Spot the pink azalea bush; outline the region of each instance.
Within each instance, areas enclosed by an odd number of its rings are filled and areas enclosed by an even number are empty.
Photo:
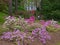
[[[31,24],[32,23],[36,22],[35,21],[35,17],[33,16],[32,15],[29,19],[25,19],[26,22]]]
[[[42,20],[41,19],[40,24],[46,26],[47,30],[50,31],[56,31],[60,30],[60,26],[57,21],[51,20],[46,21]]]
[[[54,21],[50,20],[48,21],[40,20],[40,22],[36,22],[35,18],[36,17],[32,16],[28,19],[20,18],[22,17],[17,18],[13,16],[11,17],[10,15],[8,18],[7,16],[5,23],[3,24],[3,28],[10,31],[6,32],[4,32],[1,37],[1,39],[10,40],[15,40],[16,41],[18,45],[20,45],[20,41],[21,39],[24,45],[24,40],[25,40],[29,39],[31,42],[36,40],[34,39],[40,40],[38,41],[42,42],[43,45],[44,45],[46,44],[46,40],[51,40],[51,37],[47,30],[55,30],[56,28],[56,30],[60,28],[60,25],[57,25],[59,24]]]
[[[23,41],[26,37],[26,39],[30,39],[31,41],[35,41],[33,40],[37,39],[43,43],[44,44],[46,44],[46,40],[49,39],[50,41],[51,38],[49,34],[48,33],[45,28],[37,28],[33,30],[31,35],[27,35],[27,33],[26,32],[22,32],[19,30],[15,30],[12,32],[4,32],[2,36],[1,35],[1,39],[10,40],[14,40],[14,38],[16,42],[17,40],[18,45],[20,45],[19,41],[22,40]]]

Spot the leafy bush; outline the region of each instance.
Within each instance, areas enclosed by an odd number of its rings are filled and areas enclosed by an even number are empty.
[[[5,20],[4,17],[8,15],[7,14],[0,12],[0,24],[3,24]]]
[[[31,42],[37,39],[43,43],[44,44],[46,44],[46,40],[51,40],[51,38],[46,29],[46,26],[49,25],[45,23],[44,25],[40,24],[40,22],[35,22],[35,18],[36,17],[32,16],[28,19],[26,19],[19,17],[19,18],[12,16],[8,16],[6,19],[5,23],[3,24],[3,28],[7,30],[9,30],[9,31],[2,33],[1,39],[8,40],[13,40],[17,41],[17,44],[19,45],[20,43],[20,41],[21,39],[24,44],[23,40],[24,41],[26,40],[30,40],[30,42]]]
[[[17,45],[20,45],[21,40],[23,45],[24,43],[25,45],[24,41],[27,40],[29,40],[32,44],[32,41],[35,41],[36,39],[42,42],[43,45],[47,44],[46,43],[46,40],[51,40],[51,36],[49,35],[48,31],[56,31],[60,30],[60,26],[57,21],[52,20],[44,21],[46,20],[41,20],[38,22],[37,23],[34,16],[29,17],[31,18],[26,19],[19,17],[19,18],[12,16],[8,16],[6,19],[5,23],[3,25],[3,29],[8,30],[4,32],[2,31],[3,32],[1,38],[2,39],[6,40],[15,41],[17,42]],[[29,42],[28,41],[28,43],[29,43]]]
[[[42,0],[42,5],[41,3],[42,7],[41,12],[44,16],[44,19],[48,19],[46,20],[50,19],[59,20],[60,18],[60,12],[59,14],[60,10],[60,0],[52,0],[54,1],[50,0]]]

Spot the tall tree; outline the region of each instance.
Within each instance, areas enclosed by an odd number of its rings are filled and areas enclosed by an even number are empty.
[[[15,14],[17,14],[18,8],[18,0],[15,0]]]
[[[12,15],[12,0],[9,0],[9,15]]]

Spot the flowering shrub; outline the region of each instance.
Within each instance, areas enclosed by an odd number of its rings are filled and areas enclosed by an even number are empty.
[[[51,20],[48,21],[40,20],[40,22],[35,22],[35,17],[33,16],[28,19],[20,18],[22,17],[17,18],[13,16],[9,16],[8,18],[7,16],[5,23],[3,24],[3,28],[10,31],[6,32],[4,32],[1,37],[1,39],[9,40],[13,40],[17,41],[17,44],[20,45],[20,41],[21,39],[23,43],[21,44],[24,44],[24,40],[30,40],[30,42],[37,40],[36,39],[42,42],[43,44],[44,45],[46,44],[46,40],[51,40],[51,36],[49,34],[47,30],[52,30],[59,29],[60,25],[58,25],[55,21]]]
[[[44,44],[46,43],[46,39],[49,39],[50,41],[51,38],[46,30],[46,28],[44,27],[40,28],[37,28],[34,30],[32,32],[33,37],[38,39],[39,40]]]
[[[56,31],[60,30],[60,26],[57,21],[52,20],[46,21],[42,20],[41,19],[40,24],[46,26],[47,30],[50,31]]]
[[[31,24],[32,23],[36,22],[35,21],[35,17],[33,16],[32,15],[29,19],[25,19],[26,22]]]
[[[3,24],[3,28],[6,28],[6,29],[24,28],[20,26],[26,25],[26,23],[24,22],[24,19],[23,18],[22,19],[20,17],[19,18],[17,18],[13,16],[10,16],[6,18],[6,20],[5,23]],[[25,23],[25,24],[24,23]]]
[[[5,19],[7,19],[3,25],[3,28],[9,30],[14,30],[16,27],[16,29],[25,30],[31,30],[36,28],[36,27],[40,27],[40,25],[39,23],[34,23],[35,21],[35,17],[33,16],[28,19],[20,18],[22,17],[17,18],[12,16],[13,17],[10,16]],[[38,26],[38,25],[39,25],[39,26]]]
[[[13,40],[17,41],[17,44],[20,45],[20,41],[22,38],[22,40],[26,37],[26,33],[22,32],[18,31],[20,30],[15,30],[12,32],[4,32],[2,37],[1,35],[1,39],[9,40]]]
[[[24,41],[24,39],[31,39],[29,40],[34,41],[36,39],[40,40],[43,44],[46,44],[46,40],[49,39],[50,41],[51,38],[46,30],[47,29],[41,28],[37,28],[33,30],[32,33],[32,34],[27,33],[29,34],[26,33],[28,32],[22,32],[19,30],[15,30],[12,32],[4,32],[2,36],[1,35],[1,39],[9,40],[13,40],[17,41],[18,45],[20,45],[19,41],[20,43],[20,40]]]

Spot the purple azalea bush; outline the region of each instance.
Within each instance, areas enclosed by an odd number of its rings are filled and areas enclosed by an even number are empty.
[[[41,42],[42,42],[43,45],[45,45],[47,40],[51,40],[51,37],[48,31],[47,32],[47,27],[49,30],[52,25],[54,28],[60,28],[60,24],[59,26],[55,21],[49,20],[50,21],[39,20],[41,21],[36,23],[35,21],[36,21],[34,16],[32,16],[28,19],[21,18],[17,18],[13,16],[9,16],[8,18],[7,16],[5,23],[3,24],[3,28],[9,28],[6,30],[11,30],[12,27],[12,31],[10,31],[2,33],[1,39],[8,40],[15,40],[16,41],[18,45],[20,45],[20,40],[22,40],[23,44],[22,45],[24,44],[24,40],[30,39],[28,40],[32,41],[39,40]],[[32,29],[32,31],[28,31],[31,30]],[[52,30],[52,29],[51,28],[51,30]]]
[[[33,30],[30,36],[29,34],[28,37],[26,32],[24,33],[25,32],[20,32],[20,30],[15,30],[12,32],[4,32],[2,36],[1,35],[1,39],[12,40],[16,39],[14,40],[17,41],[18,45],[20,45],[20,40],[22,40],[26,38],[32,40],[30,41],[35,41],[33,40],[37,39],[43,43],[44,44],[46,44],[46,40],[49,39],[50,41],[51,38],[49,34],[48,33],[45,28],[37,28]]]

